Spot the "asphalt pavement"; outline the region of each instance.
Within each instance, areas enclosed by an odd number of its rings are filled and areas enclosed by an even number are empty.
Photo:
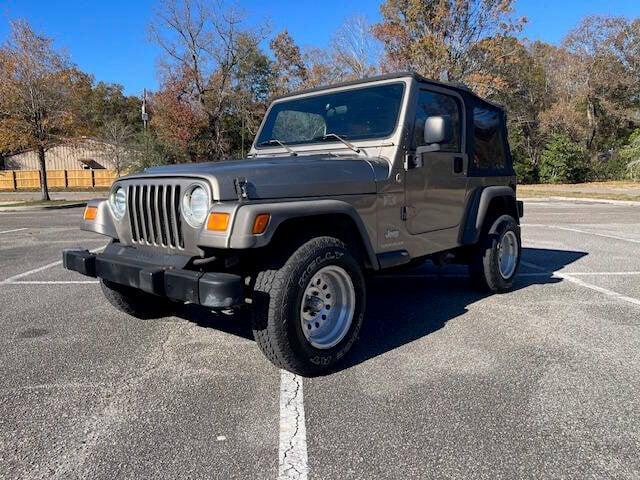
[[[367,314],[360,342],[335,374],[317,378],[296,379],[295,442],[289,440],[291,426],[285,401],[288,378],[266,361],[252,339],[246,317],[212,314],[195,307],[181,309],[178,316],[152,320],[135,320],[111,308],[93,280],[63,269],[59,262],[62,248],[79,245],[95,250],[106,243],[104,238],[77,229],[82,209],[0,213],[0,479],[63,479],[165,478],[274,479],[283,477],[318,479],[569,478],[640,479],[640,207],[602,203],[530,201],[525,204],[523,265],[513,292],[497,296],[481,295],[469,288],[464,268],[453,266],[437,269],[429,265],[401,274],[380,276],[369,281]],[[298,471],[282,471],[283,449],[296,454]]]

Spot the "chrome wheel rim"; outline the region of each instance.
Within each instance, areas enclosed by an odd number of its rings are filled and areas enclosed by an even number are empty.
[[[300,309],[300,317],[302,330],[306,338],[313,347],[320,349],[329,349],[338,344],[345,336],[349,330],[353,319],[356,303],[355,290],[350,276],[344,269],[336,265],[331,265],[322,268],[316,272],[306,286],[302,299]]]
[[[518,258],[518,242],[516,234],[512,231],[507,231],[502,237],[498,246],[498,262],[501,276],[505,279],[511,278],[515,272]]]

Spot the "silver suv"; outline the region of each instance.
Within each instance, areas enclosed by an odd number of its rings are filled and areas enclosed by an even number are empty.
[[[519,219],[522,215],[522,203],[516,201],[516,183],[508,144],[504,110],[459,86],[432,81],[411,73],[398,73],[296,93],[273,101],[246,160],[155,167],[116,181],[107,200],[88,202],[81,228],[108,236],[113,240],[100,255],[83,250],[66,250],[63,254],[65,267],[100,280],[106,298],[118,309],[141,318],[166,314],[178,303],[187,302],[221,310],[245,306],[251,308],[253,334],[263,353],[277,366],[306,376],[326,372],[348,352],[357,339],[365,317],[365,273],[410,267],[424,261],[467,263],[473,284],[493,293],[509,290],[519,266],[521,250]]]

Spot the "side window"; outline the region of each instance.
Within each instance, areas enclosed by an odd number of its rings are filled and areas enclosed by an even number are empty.
[[[452,127],[452,137],[449,143],[441,145],[441,151],[450,152],[460,152],[461,134],[460,108],[459,103],[454,97],[429,91],[421,90],[418,96],[418,102],[414,127],[414,147],[424,146],[424,127],[426,119],[431,116],[438,116],[449,117]]]
[[[474,108],[474,150],[473,163],[476,168],[482,170],[501,170],[506,168],[506,158],[503,135],[501,125],[501,114],[496,110],[485,108]]]

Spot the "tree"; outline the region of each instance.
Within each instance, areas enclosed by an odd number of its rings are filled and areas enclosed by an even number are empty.
[[[512,0],[387,0],[381,5],[382,21],[373,27],[373,33],[384,44],[385,52],[383,68],[389,70],[414,70],[428,77],[436,79],[442,78],[482,85],[494,80],[489,76],[481,75],[491,72],[493,62],[498,58],[515,54],[501,49],[499,43],[502,38],[510,36],[519,31],[526,19],[514,19],[512,15]]]
[[[335,32],[331,41],[331,49],[333,53],[333,62],[345,78],[357,79],[377,74],[381,51],[381,47],[377,39],[373,36],[371,27],[365,17],[357,15],[347,19],[339,29]]]
[[[150,125],[157,135],[158,139],[170,154],[172,161],[195,161],[201,156],[206,156],[210,148],[210,138],[207,134],[207,118],[206,113],[197,99],[186,93],[190,88],[190,79],[188,75],[179,75],[180,71],[175,73],[180,76],[165,78],[161,90],[150,96],[149,104],[151,116]]]
[[[640,129],[636,129],[630,136],[627,143],[625,145],[620,151],[620,157],[625,162],[626,172],[628,176],[634,180],[640,179]]]
[[[41,178],[41,200],[50,200],[46,178],[45,152],[52,145],[58,141],[61,135],[68,134],[76,126],[70,100],[74,84],[78,81],[77,71],[72,68],[67,56],[54,50],[51,39],[36,34],[26,21],[12,21],[9,39],[0,50],[0,150],[14,151],[25,148],[37,148]]]
[[[76,88],[74,92],[83,121],[89,126],[92,135],[100,135],[108,124],[116,121],[129,127],[136,132],[140,131],[143,125],[141,118],[141,99],[136,96],[128,96],[124,94],[122,85],[107,83],[100,81],[93,85],[93,79],[89,77],[89,87],[81,89]]]
[[[275,75],[271,59],[251,41],[246,47],[248,53],[239,64],[236,74],[236,84],[233,90],[231,103],[233,107],[228,113],[225,120],[230,139],[230,148],[233,155],[244,158],[247,148],[257,131],[268,106],[269,97],[274,87]]]
[[[554,134],[549,141],[541,155],[540,172],[540,179],[545,183],[575,183],[587,181],[589,178],[589,165],[586,156],[585,150],[579,145],[572,141],[571,138],[564,134]]]
[[[135,147],[129,153],[130,157],[127,163],[127,170],[131,172],[138,172],[142,171],[146,168],[159,165],[164,165],[169,163],[171,152],[167,151],[166,146],[158,139],[155,130],[148,128],[138,133],[134,141]]]
[[[547,68],[545,63],[546,53],[549,46],[540,42],[525,43],[513,38],[505,38],[502,42],[506,48],[516,52],[508,61],[496,64],[495,76],[501,78],[500,86],[492,86],[489,93],[493,100],[504,105],[507,111],[510,144],[519,179],[529,182],[536,181],[541,152],[547,139],[547,134],[541,127],[541,116],[552,103]]]
[[[224,118],[231,105],[232,92],[238,67],[247,57],[251,55],[264,36],[263,28],[242,29],[243,17],[238,11],[219,4],[211,5],[202,3],[197,0],[166,0],[157,14],[155,22],[151,26],[152,36],[165,53],[164,66],[167,79],[180,78],[182,89],[178,98],[180,102],[198,108],[206,120],[205,134],[201,138],[202,143],[206,144],[206,155],[210,158],[219,159],[229,152],[229,142],[226,136]]]
[[[290,35],[286,29],[276,35],[271,41],[269,45],[273,53],[275,60],[273,67],[275,74],[275,81],[272,93],[277,96],[288,93],[299,88],[308,82],[309,73],[303,59],[303,56],[299,47]]]
[[[590,16],[583,19],[579,25],[569,33],[563,42],[564,51],[560,53],[562,63],[553,73],[553,82],[564,100],[554,109],[557,122],[558,118],[575,133],[594,157],[608,145],[612,145],[612,139],[627,135],[633,125],[633,116],[639,107],[640,87],[640,57],[637,56],[638,48],[635,44],[640,41],[640,28],[633,28],[634,24],[621,17]],[[564,107],[563,113],[558,107]]]
[[[102,138],[105,142],[107,151],[115,167],[117,176],[121,176],[122,172],[127,168],[127,164],[129,160],[129,153],[132,148],[132,142],[134,138],[135,131],[132,126],[124,123],[117,118],[106,123],[102,130]]]

